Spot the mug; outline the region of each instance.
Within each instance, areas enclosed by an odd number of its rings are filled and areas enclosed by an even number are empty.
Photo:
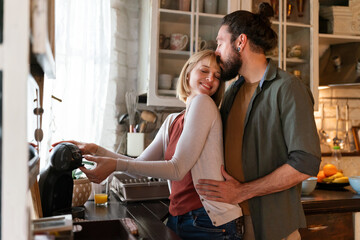
[[[179,0],[179,10],[184,11],[190,11],[190,0]]]
[[[204,6],[205,13],[207,13],[216,14],[217,12],[217,0],[203,0],[205,1]]]
[[[185,50],[187,46],[189,39],[187,35],[179,33],[172,33],[170,39],[170,49],[173,50]]]
[[[166,37],[164,34],[160,34],[159,37],[159,48],[162,49],[168,49],[170,45],[170,37]]]
[[[199,38],[198,43],[198,50],[201,51],[207,49],[207,41],[205,40],[201,40],[201,38]]]
[[[169,74],[159,74],[158,83],[158,88],[161,89],[168,90],[170,89],[172,84],[172,80],[173,76]]]

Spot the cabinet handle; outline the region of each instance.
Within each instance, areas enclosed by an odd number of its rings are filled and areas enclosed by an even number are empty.
[[[328,226],[320,225],[312,225],[308,227],[308,230],[313,231],[318,231],[323,230],[327,228],[328,228]]]

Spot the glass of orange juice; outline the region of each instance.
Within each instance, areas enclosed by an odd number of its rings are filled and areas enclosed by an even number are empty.
[[[94,198],[94,199],[96,206],[106,206],[108,201],[108,181],[106,178],[104,181],[99,184],[93,184]]]

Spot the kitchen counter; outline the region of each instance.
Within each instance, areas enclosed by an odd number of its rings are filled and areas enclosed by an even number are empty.
[[[339,191],[327,190],[323,190],[317,189],[308,196],[302,196],[301,200],[303,205],[304,211],[306,215],[311,214],[330,213],[353,212],[360,212],[360,196],[351,190],[350,191],[351,187],[347,187]]]
[[[338,239],[336,233],[341,233],[342,239],[354,239],[354,230],[359,223],[352,224],[353,212],[360,212],[360,195],[356,195],[353,191],[346,189],[341,191],[321,190],[317,189],[309,195],[301,198],[308,225],[308,229],[301,229],[302,239],[317,239],[316,236],[324,236],[324,230],[333,236],[327,239]],[[160,200],[137,202],[133,202],[125,203],[118,200],[118,198],[111,194],[109,203],[107,207],[96,207],[93,201],[87,201],[85,205],[85,219],[90,220],[109,220],[129,217],[134,219],[139,229],[139,234],[138,239],[152,239],[156,240],[169,239],[180,239],[175,233],[164,225],[163,221],[167,218],[169,200]],[[336,228],[326,225],[330,218],[336,221]],[[343,224],[339,224],[339,219],[347,220]],[[342,236],[344,233],[349,234],[349,238]],[[320,220],[320,224],[315,222]],[[315,234],[315,238],[310,237]],[[349,229],[344,230],[345,226]]]
[[[169,200],[158,200],[139,202],[129,202],[127,203],[119,201],[113,194],[110,194],[110,199],[106,207],[96,207],[94,201],[87,201],[85,204],[85,220],[110,220],[122,218],[132,218],[136,223],[138,228],[139,234],[136,238],[140,239],[165,240],[179,240],[180,238],[162,222],[167,218]]]
[[[356,239],[356,240],[360,239],[360,195],[355,194],[351,189],[351,186],[337,191],[331,190],[323,190],[317,189],[308,196],[302,196],[302,201],[307,223],[307,228],[301,228],[300,233],[303,240],[322,239],[347,239],[351,240]]]

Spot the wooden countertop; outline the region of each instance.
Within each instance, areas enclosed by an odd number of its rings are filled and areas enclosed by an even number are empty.
[[[118,198],[111,194],[110,196],[110,200],[107,207],[96,207],[93,201],[87,201],[85,205],[85,219],[90,220],[110,220],[128,217],[134,219],[139,229],[139,234],[138,239],[150,239],[159,240],[172,239],[176,240],[180,239],[173,231],[166,227],[166,225],[162,222],[167,218],[168,210],[169,200],[160,200],[137,202],[129,202],[127,203],[119,201]],[[309,195],[301,198],[305,214],[307,215],[325,213],[358,212],[360,212],[360,195],[358,195],[348,187],[340,191],[326,190],[317,189]]]
[[[110,194],[110,200],[106,207],[96,207],[94,201],[87,201],[85,204],[85,220],[110,220],[122,218],[130,218],[134,220],[138,226],[139,234],[138,239],[168,240],[179,240],[180,238],[162,222],[167,218],[169,200],[159,200],[139,202],[131,202],[127,203],[119,201],[113,194]]]
[[[345,187],[344,189],[335,191],[333,190],[323,190],[317,189],[307,196],[303,196],[301,198],[305,214],[329,213],[352,212],[360,212],[360,195],[358,195],[349,187]]]

